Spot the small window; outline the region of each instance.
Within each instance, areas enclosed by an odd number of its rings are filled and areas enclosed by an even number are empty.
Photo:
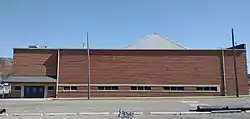
[[[202,90],[202,87],[196,87],[197,90],[200,91]]]
[[[54,90],[54,86],[48,86],[48,90]]]
[[[217,91],[217,87],[197,87],[195,88],[199,91]]]
[[[151,87],[147,86],[146,85],[145,90],[151,90]]]
[[[21,90],[21,86],[15,86],[14,90]]]
[[[118,86],[112,86],[112,90],[118,90]]]
[[[70,90],[71,89],[70,86],[66,86],[65,85],[64,90]]]
[[[105,90],[104,86],[98,86],[98,90]]]
[[[209,91],[211,89],[208,87],[204,87],[204,88],[205,91]]]
[[[130,86],[131,90],[151,90],[151,87],[147,86],[131,86],[131,88]]]
[[[111,90],[111,86],[105,86],[105,90]]]
[[[170,87],[163,87],[164,90],[170,90]]]
[[[77,90],[77,86],[71,86],[71,90]]]
[[[217,91],[217,87],[211,87],[212,92],[213,91]]]
[[[170,90],[177,90],[177,87],[170,87]]]
[[[131,86],[131,90],[137,90],[137,87],[135,86]]]
[[[118,86],[98,86],[98,90],[118,90]]]
[[[144,87],[142,86],[138,86],[138,90],[144,90]]]
[[[166,87],[163,87],[164,90],[173,91],[184,91],[184,87],[170,86]]]

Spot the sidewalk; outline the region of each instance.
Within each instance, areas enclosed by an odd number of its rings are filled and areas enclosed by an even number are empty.
[[[210,99],[221,98],[219,99],[224,98],[237,98],[236,96],[191,96],[187,97],[93,97],[89,99],[92,100],[156,100],[171,99]],[[51,100],[87,100],[87,98],[54,98]],[[250,95],[241,95],[239,98],[250,98]]]
[[[159,100],[176,99],[210,99],[221,98],[219,99],[226,98],[238,98],[235,96],[191,96],[187,97],[93,97],[89,99],[92,100]],[[59,100],[88,100],[87,97],[85,98],[10,98],[0,99],[0,101],[20,101],[18,100],[23,101],[42,101]],[[245,98],[250,98],[250,95],[242,95],[239,97],[240,99]]]

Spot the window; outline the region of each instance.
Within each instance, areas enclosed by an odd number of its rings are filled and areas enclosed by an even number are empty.
[[[144,90],[144,87],[142,86],[138,86],[138,90]]]
[[[73,90],[77,90],[77,86],[64,86],[64,90],[68,90],[66,91]]]
[[[131,90],[137,90],[137,87],[135,86],[131,86]]]
[[[184,91],[184,87],[176,86],[166,86],[168,87],[163,87],[164,90],[169,91]]]
[[[151,90],[151,87],[147,86],[145,86],[145,90]]]
[[[130,90],[151,90],[151,87],[147,86],[132,86],[131,85]]]
[[[54,91],[52,90],[54,90],[54,86],[48,86],[48,90]]]
[[[70,86],[66,86],[65,85],[64,90],[70,90]]]
[[[15,86],[14,90],[21,90],[21,86]]]
[[[77,86],[71,86],[71,90],[77,90]]]
[[[201,91],[217,91],[217,87],[196,87],[196,90]]]
[[[212,92],[213,91],[217,91],[217,87],[211,87]]]
[[[98,86],[98,90],[118,90],[118,86]]]

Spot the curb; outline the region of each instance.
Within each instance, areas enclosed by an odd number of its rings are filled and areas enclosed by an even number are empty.
[[[88,99],[91,100],[160,100],[175,99],[216,99],[231,98],[239,99],[250,98],[250,96],[242,96],[238,98],[234,96],[194,96],[190,97],[106,97],[94,98]],[[87,98],[52,98],[54,99],[50,99],[53,100],[88,100]]]
[[[41,113],[16,113],[12,114],[12,116],[43,116],[43,114]]]
[[[184,115],[191,114],[212,114],[212,112],[150,112],[150,115],[183,115],[186,114]]]
[[[10,116],[7,114],[0,114],[0,118],[2,116]]]
[[[34,99],[24,98],[10,99],[6,98],[8,99],[0,99],[0,101],[44,101],[53,100],[50,98],[34,98],[36,99],[32,98]]]
[[[94,97],[89,100],[160,100],[175,99],[215,99],[232,98],[239,99],[250,98],[250,95],[242,95],[238,98],[234,96],[198,96],[182,97]],[[34,99],[26,98],[18,98],[12,99],[14,98],[10,99],[6,98],[4,99],[0,99],[0,101],[45,101],[62,100],[88,100],[87,98],[38,98]]]
[[[82,112],[84,113],[79,113],[79,115],[109,115],[111,113],[107,112]]]
[[[76,113],[44,113],[43,116],[76,116],[78,114]]]

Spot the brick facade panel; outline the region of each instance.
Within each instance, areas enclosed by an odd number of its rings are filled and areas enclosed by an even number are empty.
[[[88,72],[87,67],[87,55],[85,51],[73,51],[75,52],[70,51],[66,51],[62,50],[61,52],[60,50],[60,64],[59,62],[60,72],[59,76],[60,78],[59,83],[62,84],[86,84],[87,82],[87,70]]]
[[[223,93],[223,84],[221,55],[221,51],[191,50],[180,50],[144,51],[138,50],[134,51],[128,50],[91,50],[91,84],[188,84],[207,85],[212,84],[221,85],[221,89]],[[15,62],[14,67],[14,75],[55,75],[57,71],[57,50],[16,50],[14,57]],[[68,50],[60,50],[59,77],[59,84],[87,84],[87,53],[85,49],[77,50]],[[159,91],[154,92],[110,92],[94,91],[90,94],[94,97],[102,97],[109,96],[113,97],[118,96],[184,96],[203,95],[221,95],[221,93],[209,93],[187,92],[174,93],[160,92],[159,87],[152,87],[154,90],[159,89]],[[246,52],[242,50],[237,52],[237,63],[238,75],[240,94],[248,94],[247,85]],[[228,95],[235,95],[235,90],[233,60],[232,51],[226,51],[225,54],[225,75]],[[58,97],[87,97],[86,87],[80,91],[72,92],[59,92]],[[90,87],[94,90],[98,89],[95,87]],[[63,87],[59,87],[60,90],[63,90]],[[126,86],[121,89],[128,89]]]
[[[240,51],[236,52],[237,58],[236,56],[237,66],[236,65],[237,69],[238,85],[240,92],[240,94],[244,95],[248,94],[248,87],[245,85],[248,84],[247,80],[247,76],[246,59],[246,52],[238,52]],[[228,95],[235,95],[236,93],[235,79],[234,66],[233,53],[228,51],[225,54],[225,67],[226,73],[225,71],[226,76],[226,80],[227,88]]]
[[[14,75],[29,76],[27,75],[40,76],[51,75],[55,76],[57,72],[57,51],[55,50],[15,50],[13,70]]]
[[[149,56],[151,55],[145,56],[115,56],[99,55],[95,55],[91,57],[91,75],[91,83],[97,84],[101,83],[112,84],[132,84],[130,83],[137,84],[178,84],[182,83],[189,84],[202,84],[200,83],[218,84],[220,81],[220,56],[186,56],[173,55],[175,56]],[[206,66],[205,67],[204,62],[206,62]]]

